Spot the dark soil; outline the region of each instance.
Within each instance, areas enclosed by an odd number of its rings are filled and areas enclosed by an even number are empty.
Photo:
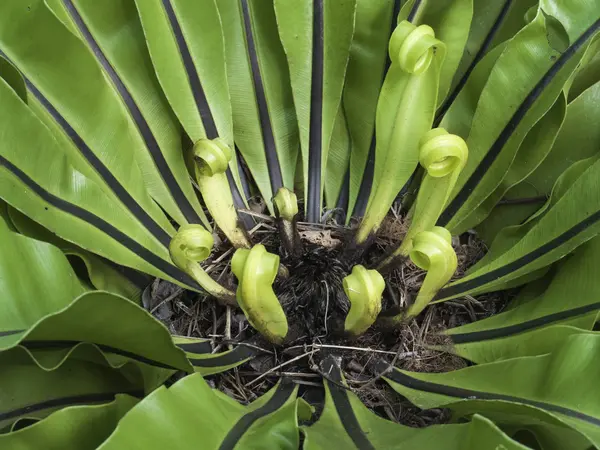
[[[271,217],[252,212],[257,224],[250,233],[255,243],[262,243],[271,252],[281,255],[281,263],[289,270],[289,277],[279,277],[274,284],[274,289],[286,313],[290,330],[284,345],[275,348],[251,328],[241,311],[221,306],[214,300],[182,289],[165,281],[156,281],[144,294],[144,304],[177,335],[211,338],[214,353],[225,351],[241,341],[263,349],[264,353],[245,364],[225,373],[207,377],[214,386],[243,403],[251,402],[269,389],[284,375],[301,385],[301,394],[312,401],[322,398],[323,392],[319,362],[331,353],[342,357],[342,369],[347,385],[375,413],[396,422],[417,427],[446,422],[449,418],[446,410],[423,411],[413,406],[374,374],[371,369],[376,360],[384,359],[400,368],[422,372],[443,372],[464,368],[468,363],[460,357],[430,348],[446,343],[441,333],[446,329],[472,322],[499,312],[509,300],[509,294],[503,293],[461,298],[430,306],[416,319],[395,330],[386,330],[374,326],[356,340],[344,336],[343,327],[349,304],[342,287],[342,281],[354,264],[361,263],[368,267],[398,245],[406,231],[404,220],[392,211],[380,230],[377,238],[366,252],[348,252],[343,244],[351,238],[351,229],[333,223],[327,225],[297,224],[303,245],[302,255],[295,257],[287,254],[281,246],[276,225]],[[405,307],[415,297],[426,273],[407,262],[387,274],[382,308]],[[453,242],[459,261],[458,278],[485,254],[485,246],[475,235],[466,234]],[[229,264],[233,249],[223,242],[204,265],[206,269],[223,284],[233,287],[235,283]]]

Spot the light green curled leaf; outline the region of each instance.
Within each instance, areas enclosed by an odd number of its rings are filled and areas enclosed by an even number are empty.
[[[115,431],[97,450],[123,449],[152,449],[175,448],[183,450],[198,448],[199,443],[206,449],[260,448],[278,450],[296,450],[299,445],[296,390],[293,384],[284,381],[248,406],[241,405],[226,395],[210,388],[199,374],[195,374],[181,380],[169,388],[161,387],[134,407],[120,422]]]
[[[272,285],[277,275],[279,267],[279,256],[268,252],[262,244],[257,244],[251,250],[243,249],[238,249],[232,259],[232,270],[238,280],[237,299],[239,304],[252,326],[273,343],[280,344],[285,338],[288,332],[288,324],[286,316],[273,289]]]
[[[431,127],[436,103],[439,78],[439,70],[444,58],[444,44],[435,38],[435,31],[426,25],[416,27],[405,20],[397,26],[390,41],[390,54],[392,64],[382,87],[377,109],[377,139],[374,183],[367,210],[356,237],[358,243],[364,243],[369,235],[378,229],[398,193],[409,179],[417,165],[419,154],[418,142]]]
[[[442,103],[445,98],[460,62],[469,36],[473,14],[473,0],[439,0],[437,1],[425,1],[418,14],[416,25],[423,24],[429,25],[435,30],[437,38],[445,44],[446,50],[446,55],[440,70],[440,76],[438,98],[438,105]]]
[[[416,200],[410,212],[411,219],[409,228],[400,246],[392,255],[404,257],[408,256],[413,246],[413,239],[421,232],[431,230],[435,225],[462,170],[468,160],[468,149],[463,139],[456,135],[452,135],[442,128],[434,128],[425,134],[421,139],[419,145],[420,150],[419,157],[420,165],[424,168],[426,173],[420,185]]]
[[[383,292],[385,288],[385,281],[379,272],[375,270],[367,270],[363,265],[357,265],[352,268],[352,273],[343,279],[343,285],[344,291],[350,302],[350,309],[344,323],[345,332],[355,335],[361,335],[374,323],[381,310],[381,300]]]

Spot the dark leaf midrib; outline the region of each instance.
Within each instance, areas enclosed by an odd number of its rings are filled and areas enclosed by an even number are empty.
[[[25,414],[29,414],[51,408],[90,404],[95,403],[108,403],[114,400],[118,394],[125,394],[142,399],[145,393],[140,390],[132,390],[130,391],[86,394],[80,395],[63,397],[32,404],[16,409],[10,411],[0,412],[0,421],[2,421],[18,417]]]
[[[136,353],[118,348],[112,346],[89,341],[69,340],[26,340],[19,345],[31,350],[62,349],[67,349],[72,348],[80,344],[88,344],[97,346],[102,352],[116,354],[155,367],[173,370],[178,370],[178,368],[152,359]]]
[[[559,56],[555,63],[551,66],[528,94],[505,126],[484,157],[457,194],[443,211],[438,221],[438,226],[446,226],[468,199],[501,152],[505,145],[526,115],[546,88],[560,71],[586,42],[600,29],[600,18],[591,26],[563,53]]]
[[[295,384],[285,379],[282,379],[273,396],[261,407],[253,411],[246,414],[240,418],[227,434],[219,447],[219,450],[233,450],[252,425],[260,419],[273,413],[285,405],[285,404],[293,394],[295,390]]]
[[[328,374],[328,380],[326,380],[334,405],[336,411],[343,427],[357,449],[362,450],[375,450],[375,448],[360,425],[348,396],[347,390],[342,387],[343,380],[340,369],[333,356],[328,356],[323,362],[323,371]]]
[[[186,72],[193,97],[208,139],[214,139],[219,136],[215,121],[203,87],[187,42],[176,14],[172,5],[171,0],[161,0],[178,47],[183,65]]]
[[[84,158],[86,159],[114,194],[131,213],[162,245],[168,248],[171,239],[169,235],[140,205],[84,141],[82,137],[74,130],[68,122],[58,111],[54,106],[24,74],[20,69],[19,71],[23,78],[27,88],[57,124],[65,133]],[[18,69],[17,65],[0,49],[0,55],[9,61]]]
[[[144,142],[155,165],[178,208],[189,223],[201,223],[201,218],[187,198],[172,172],[150,127],[133,97],[97,42],[83,18],[71,0],[63,0],[65,8],[92,51],[100,65],[108,75],[122,99]]]
[[[596,302],[591,304],[547,315],[512,325],[484,330],[452,334],[448,334],[454,344],[466,344],[475,342],[479,342],[508,337],[525,332],[546,326],[557,322],[566,320],[592,312],[600,310],[600,302]]]
[[[488,283],[499,280],[509,274],[531,263],[575,237],[580,233],[584,232],[588,228],[596,224],[600,219],[600,209],[577,224],[550,241],[512,262],[467,281],[458,282],[439,291],[434,300],[438,300],[453,296],[483,286]]]
[[[456,99],[466,84],[476,65],[485,55],[497,33],[500,29],[508,13],[513,2],[513,0],[506,0],[497,17],[473,59],[467,68],[465,72],[450,94],[446,98],[436,114],[436,117],[434,121],[434,127],[437,127],[450,107]]]
[[[24,172],[0,154],[0,167],[4,167],[13,175],[17,178],[42,200],[63,212],[73,216],[85,222],[108,236],[130,251],[156,268],[176,280],[191,287],[192,289],[201,290],[201,287],[188,275],[170,263],[146,248],[112,225],[93,213],[58,197],[46,190],[32,179]]]
[[[283,181],[270,114],[269,108],[265,92],[265,86],[261,71],[252,24],[252,18],[249,5],[247,0],[240,0],[242,14],[243,28],[245,35],[251,73],[257,106],[267,166],[271,184],[271,189],[274,196],[283,185]]]
[[[311,91],[309,129],[308,158],[307,209],[307,221],[313,223],[320,223],[321,213],[322,158],[323,148],[322,142],[323,130],[323,125],[324,59],[324,21],[323,0],[313,0],[312,41]]]
[[[540,401],[531,400],[519,397],[480,391],[455,387],[422,380],[414,378],[395,369],[389,372],[386,372],[391,367],[385,362],[381,362],[377,364],[377,370],[381,373],[385,373],[384,376],[389,379],[408,388],[429,393],[461,399],[475,400],[502,401],[518,403],[561,414],[584,421],[596,426],[600,426],[600,419],[578,411],[558,405]]]
[[[188,358],[191,364],[195,367],[211,368],[224,367],[239,363],[255,356],[259,353],[256,349],[242,345],[238,345],[233,350],[205,358]]]

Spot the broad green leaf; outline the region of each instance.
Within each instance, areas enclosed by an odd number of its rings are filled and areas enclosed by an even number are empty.
[[[469,34],[473,12],[473,0],[439,0],[435,1],[425,1],[419,12],[415,24],[426,24],[432,27],[436,34],[436,38],[442,41],[446,48],[446,55],[440,70],[440,78],[438,92],[438,106],[443,102],[450,88],[451,83],[462,57]]]
[[[113,368],[99,352],[92,352],[82,347],[73,350],[66,358],[50,369],[43,368],[24,347],[17,347],[0,353],[0,381],[2,385],[0,392],[0,429],[21,418],[30,418],[41,419],[58,410],[69,406],[107,403],[113,401],[117,394],[127,394],[139,397],[143,395],[143,383],[139,371],[134,371],[132,366],[126,365],[118,369]]]
[[[7,59],[0,54],[0,77],[4,79],[8,85],[12,88],[23,101],[27,101],[27,88],[24,80],[17,68]]]
[[[4,220],[0,218],[0,240],[2,244],[0,252],[0,291],[2,295],[0,306],[0,343],[6,339],[13,339],[17,332],[28,328],[44,317],[64,308],[76,297],[84,293],[84,289],[71,268],[68,261],[59,249],[49,244],[31,239],[17,234],[9,230]]]
[[[492,212],[488,219],[478,227],[478,231],[489,244],[502,228],[520,223],[543,205],[543,196],[549,197],[556,180],[575,162],[588,158],[597,154],[600,147],[600,130],[595,125],[600,118],[600,81],[587,89],[567,106],[567,115],[555,142],[548,156],[536,170],[523,181],[509,190],[505,195],[505,199],[515,201],[526,199],[538,199],[537,202],[530,203],[498,205]]]
[[[168,251],[164,244],[171,240],[165,233],[166,242],[157,239],[133,214],[107,194],[92,180],[74,169],[69,158],[47,128],[37,118],[8,86],[0,78],[0,132],[4,141],[0,151],[0,197],[12,206],[64,239],[117,263],[156,276],[178,282],[190,287],[198,287],[195,282],[171,263]]]
[[[524,427],[534,418],[536,414],[521,415],[522,405],[530,406],[546,412],[583,435],[597,446],[600,444],[600,417],[598,393],[595,383],[600,373],[600,361],[597,357],[600,344],[600,336],[593,334],[572,335],[551,353],[539,356],[515,358],[492,363],[468,367],[464,369],[447,373],[431,374],[408,372],[395,369],[385,376],[392,387],[420,408],[448,407],[464,415],[482,413],[492,417],[489,412],[502,414],[505,420]]]
[[[173,228],[164,214],[148,192],[169,211],[165,184],[156,170],[143,165],[143,156],[147,151],[121,100],[107,80],[91,54],[84,44],[61,23],[42,0],[38,0],[25,4],[17,0],[9,0],[2,3],[2,15],[0,19],[0,52],[6,56],[24,76],[28,90],[28,103],[31,108],[59,139],[62,148],[77,169],[95,182],[116,201],[121,202],[163,245],[167,245]],[[30,33],[23,34],[22,29],[31,29]]]
[[[339,200],[343,200],[342,193],[348,172],[352,149],[352,143],[345,114],[345,108],[342,103],[337,115],[332,135],[331,144],[329,148],[325,179],[324,184],[325,204],[328,209],[340,207],[346,210],[347,204],[338,204]]]
[[[348,129],[350,134],[352,147],[350,156],[348,218],[353,213],[355,204],[361,188],[362,184],[367,183],[369,191],[373,180],[374,160],[367,164],[369,158],[374,159],[375,143],[375,122],[377,103],[385,74],[390,63],[387,57],[389,37],[396,26],[401,0],[357,0],[354,35],[351,44],[342,101],[345,112]],[[365,212],[368,190],[365,195],[365,204],[358,208]]]
[[[208,178],[217,184],[214,189],[224,190],[218,195],[226,206],[212,204],[209,208],[213,217],[220,218],[224,228],[230,227],[232,222],[237,220],[232,207],[244,208],[246,200],[241,194],[241,182],[233,136],[232,110],[227,79],[225,47],[221,21],[215,0],[135,0],[156,75],[169,102],[193,145],[201,139],[220,139],[233,151],[226,174],[230,192],[225,192],[226,188],[222,175]],[[207,203],[210,194],[205,191],[211,188],[206,186],[202,195]],[[187,157],[193,159],[193,154],[189,151]],[[235,229],[235,233],[242,233],[242,229]]]
[[[250,344],[239,343],[228,350],[217,353],[213,353],[210,339],[198,338],[192,338],[180,336],[173,336],[173,341],[177,347],[184,351],[195,372],[202,374],[204,376],[225,372],[246,362],[252,359],[261,353],[259,349]]]
[[[47,315],[27,329],[12,329],[14,334],[3,337],[0,343],[0,349],[7,349],[19,344],[33,351],[37,349],[63,349],[69,351],[79,343],[93,344],[105,353],[123,356],[135,361],[155,367],[176,370],[191,371],[191,367],[182,351],[177,349],[171,340],[168,330],[145,310],[125,299],[105,292],[91,292],[78,297],[67,307]],[[25,299],[21,299],[21,304],[30,305],[28,309],[35,310]]]
[[[10,220],[21,234],[42,241],[47,242],[59,248],[68,256],[79,258],[84,264],[90,281],[94,288],[114,293],[139,303],[141,299],[141,290],[150,284],[150,279],[137,271],[117,265],[109,261],[64,240],[32,220],[14,208],[9,207]]]
[[[181,224],[202,222],[206,226],[210,226],[192,188],[182,152],[181,132],[178,122],[164,96],[154,73],[136,8],[132,2],[124,0],[93,1],[87,0],[51,0],[47,3],[55,11],[62,11],[61,16],[71,23],[82,40],[88,45],[122,101],[146,149],[146,153],[140,152],[138,157],[144,174],[156,172],[161,176],[153,182],[163,182],[168,192],[162,203],[169,214]],[[149,187],[150,193],[158,188]]]
[[[68,407],[55,412],[46,418],[25,428],[5,434],[0,434],[0,447],[14,450],[38,450],[42,444],[45,450],[94,450],[107,439],[117,426],[120,419],[137,403],[137,399],[127,395],[117,394],[114,400],[109,403],[94,405]]]
[[[595,84],[600,80],[600,38],[597,36],[591,44],[588,51],[573,80],[569,88],[569,101],[573,101],[586,90]]]
[[[535,123],[548,111],[575,70],[592,38],[600,27],[600,12],[590,4],[578,6],[575,13],[570,15],[575,4],[579,5],[583,0],[562,1],[558,7],[554,5],[553,0],[548,1],[555,7],[551,10],[555,16],[549,16],[540,8],[535,19],[509,41],[493,69],[482,93],[467,142],[469,149],[469,160],[459,179],[451,200],[441,216],[438,224],[453,230],[461,229],[461,221],[495,189],[506,175],[525,136]],[[552,46],[547,36],[550,27],[562,20],[562,26],[570,36],[578,36],[562,54]]]
[[[223,25],[228,80],[233,112],[233,129],[235,142],[244,158],[268,207],[272,211],[271,199],[282,186],[292,189],[299,146],[299,138],[286,57],[279,38],[273,3],[267,1],[235,0],[219,0],[217,4]]]
[[[516,225],[503,228],[495,237],[487,253],[474,265],[469,270],[469,272],[474,272],[500,257],[518,242],[535,227],[549,210],[555,207],[558,201],[564,197],[569,191],[570,187],[576,182],[589,167],[598,161],[598,156],[594,156],[574,163],[569,167],[560,175],[553,188],[549,198],[542,207],[538,209],[523,222],[519,225]]]
[[[445,114],[440,125],[450,133],[455,134],[466,140],[469,135],[474,115],[477,109],[479,100],[491,73],[498,59],[505,48],[505,44],[500,44],[486,55],[474,68],[470,74],[469,78],[464,85]]]
[[[582,330],[592,328],[599,310],[600,282],[595,275],[600,261],[600,240],[596,238],[581,246],[572,256],[560,263],[553,278],[542,283],[546,289],[542,292],[532,292],[526,289],[513,301],[515,305],[504,312],[470,324],[448,330],[446,334],[452,339],[451,351],[477,363],[487,362],[510,357],[534,354],[525,341],[537,342],[536,346],[549,349],[567,335],[579,332],[571,327],[547,327],[558,324],[579,326]]]
[[[600,174],[600,162],[596,161],[585,169],[581,175],[565,187],[564,194],[558,197],[541,217],[535,220],[524,236],[511,246],[496,253],[494,258],[476,267],[465,277],[448,285],[438,293],[436,300],[445,300],[469,293],[476,294],[500,289],[505,283],[531,273],[548,265],[568,254],[575,248],[595,236],[600,230],[600,191],[597,187]]]
[[[502,42],[513,37],[520,29],[526,25],[525,12],[531,7],[538,4],[538,0],[506,0],[491,2],[484,0],[473,0],[473,15],[468,37],[464,47],[464,50],[448,95],[446,99],[438,112],[438,121],[444,115],[455,101],[470,80],[474,69],[481,60],[486,57],[489,52]]]
[[[567,107],[565,95],[560,95],[556,102],[544,116],[533,127],[526,135],[516,154],[515,158],[505,176],[495,190],[463,220],[457,233],[471,229],[481,223],[504,197],[511,188],[524,180],[542,164],[550,152],[564,121]]]
[[[354,393],[342,387],[343,380],[339,368],[330,362],[332,369],[329,373],[330,379],[325,382],[325,406],[317,422],[313,425],[302,428],[305,438],[304,449],[309,450],[317,450],[334,447],[349,449],[391,449],[414,450],[428,449],[451,450],[478,450],[483,448],[512,450],[527,449],[511,439],[489,420],[476,414],[469,423],[457,425],[435,425],[420,429],[407,427],[384,419],[376,415],[367,408]]]
[[[223,34],[215,0],[136,0],[151,57],[159,80],[170,103],[185,130],[193,142],[206,137],[210,139],[221,137],[233,148],[233,130],[227,82]]]
[[[181,380],[169,388],[161,387],[135,406],[121,421],[114,432],[98,450],[119,449],[155,449],[174,448],[183,450],[188,449],[196,449],[200,445],[205,449],[282,449],[296,450],[299,445],[296,390],[293,384],[284,381],[266,394],[247,406],[241,405],[221,392],[211,389],[199,374],[193,374]]]
[[[328,152],[331,142],[334,126],[341,100],[345,75],[354,28],[356,0],[275,0],[275,9],[280,38],[287,57],[294,101],[298,123],[303,170],[305,207],[308,222],[320,222]]]

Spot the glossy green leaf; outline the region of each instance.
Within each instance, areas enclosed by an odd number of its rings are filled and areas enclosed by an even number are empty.
[[[219,0],[217,4],[223,25],[228,80],[233,112],[233,128],[235,142],[244,158],[263,197],[270,209],[272,198],[281,187],[292,189],[299,146],[299,138],[286,57],[278,34],[273,2],[256,2],[245,0]]]
[[[547,157],[534,172],[523,181],[509,190],[504,197],[509,203],[499,205],[494,209],[488,219],[478,227],[478,231],[489,244],[500,230],[506,226],[519,224],[543,205],[544,197],[549,197],[556,180],[573,164],[578,161],[596,155],[600,146],[600,131],[595,125],[600,118],[600,83],[596,83],[585,91],[568,105],[566,117],[555,142]],[[527,199],[534,200],[528,203]]]
[[[538,3],[538,0],[504,0],[491,3],[486,0],[473,0],[473,15],[468,37],[464,47],[464,50],[448,95],[438,112],[438,120],[442,117],[461,94],[467,83],[470,83],[473,71],[480,61],[502,42],[513,37],[520,29],[526,25],[525,12]]]
[[[331,142],[334,126],[341,100],[344,80],[354,28],[356,0],[275,0],[275,9],[280,38],[284,48],[290,70],[290,77],[299,130],[304,184],[305,207],[308,222],[320,222],[323,199],[323,186],[326,169],[328,152]]]
[[[0,150],[0,196],[12,206],[64,239],[119,264],[192,287],[198,285],[172,264],[165,243],[154,235],[129,211],[103,190],[92,180],[74,169],[70,159],[50,132],[4,82],[0,79],[0,128],[3,138],[3,144]],[[166,243],[171,240],[165,232]]]
[[[440,291],[436,299],[445,300],[465,294],[487,292],[503,288],[506,283],[545,267],[569,253],[575,248],[593,237],[600,231],[600,194],[597,186],[600,174],[600,162],[582,167],[583,173],[565,186],[563,195],[557,196],[556,201],[552,201],[546,213],[532,223],[523,236],[514,243],[508,242],[496,251],[493,256],[478,265],[466,276],[452,283]]]
[[[137,399],[127,395],[117,394],[112,402],[103,404],[82,406],[72,406],[55,412],[46,418],[25,428],[5,434],[0,434],[0,446],[14,450],[38,450],[42,442],[44,450],[94,450],[108,438],[118,424],[119,420],[137,403]]]
[[[564,120],[567,106],[565,95],[560,95],[556,102],[544,116],[533,127],[526,135],[516,154],[515,158],[505,176],[495,190],[462,221],[458,233],[474,228],[484,220],[512,187],[523,181],[541,165],[551,151]]]
[[[92,344],[108,354],[120,355],[153,367],[191,371],[191,367],[182,351],[178,350],[171,341],[168,330],[146,311],[126,299],[104,292],[90,292],[78,298],[62,310],[47,315],[27,329],[12,329],[13,333],[4,337],[0,343],[3,350],[17,345],[21,345],[33,351],[37,349],[63,349],[68,351],[80,343]],[[112,327],[106,327],[107,323],[112,323]],[[21,305],[26,302],[21,298]]]
[[[528,448],[511,439],[489,420],[476,414],[469,423],[457,425],[435,425],[424,428],[411,428],[383,419],[367,409],[357,396],[349,390],[342,388],[343,381],[340,370],[332,360],[327,363],[333,369],[328,372],[331,379],[325,382],[325,405],[317,423],[302,429],[305,436],[304,450],[315,450],[334,447],[365,450],[374,449],[388,449],[417,450],[425,449],[454,450],[478,450],[483,448],[513,450]]]
[[[138,397],[143,396],[143,383],[140,372],[134,370],[132,366],[126,365],[118,369],[113,368],[98,351],[93,352],[91,348],[78,347],[50,369],[43,368],[24,347],[17,347],[0,353],[0,379],[3,388],[0,392],[1,407],[0,414],[0,427],[4,428],[20,418],[30,418],[41,419],[56,411],[69,406],[107,403],[113,401],[116,395],[124,393]]]
[[[389,66],[387,47],[390,36],[396,26],[401,0],[357,0],[354,35],[351,44],[342,101],[352,145],[350,159],[348,197],[348,219],[352,213],[360,190],[365,189],[363,205],[358,205],[358,210],[364,211],[373,179],[375,143],[375,122],[377,103],[385,74]],[[389,24],[387,29],[383,24]]]
[[[347,193],[349,186],[344,184],[349,182],[349,167],[352,150],[352,140],[348,127],[344,104],[342,103],[338,111],[332,134],[331,143],[328,152],[328,157],[326,171],[326,175],[324,179],[324,188],[325,204],[328,209],[339,207],[347,210]]]
[[[44,317],[64,308],[76,297],[83,293],[84,289],[71,268],[68,261],[59,249],[49,244],[33,240],[10,231],[4,220],[0,218],[0,241],[2,245],[0,253],[0,291],[2,295],[0,321],[0,343],[6,339],[13,339],[14,331],[28,328]],[[24,302],[29,299],[31,307],[24,307]]]
[[[207,449],[259,448],[266,449],[282,449],[296,450],[299,445],[296,390],[293,384],[284,381],[266,394],[247,406],[241,405],[221,392],[211,389],[199,374],[195,374],[181,380],[168,389],[164,387],[158,389],[132,409],[121,421],[116,430],[99,449],[152,449],[175,448],[183,450],[198,448],[198,444]]]
[[[550,283],[547,279],[542,283],[546,289],[542,292],[533,292],[527,288],[512,302],[516,305],[501,313],[474,323],[451,329],[446,332],[452,340],[451,351],[477,363],[482,363],[515,356],[526,356],[545,352],[542,350],[530,350],[528,342],[534,342],[537,349],[543,348],[550,350],[567,335],[580,332],[570,327],[549,327],[556,324],[577,326],[581,330],[592,329],[599,309],[600,283],[596,276],[600,255],[600,240],[596,238],[581,246],[572,256],[561,262]]]
[[[189,181],[189,175],[183,158],[181,132],[178,122],[164,96],[152,67],[144,36],[135,6],[132,2],[123,0],[112,0],[100,2],[85,0],[51,0],[47,3],[55,11],[62,10],[63,14],[91,50],[122,101],[146,149],[146,153],[140,152],[138,158],[144,174],[156,172],[161,176],[153,182],[163,182],[167,192],[162,194],[168,197],[161,201],[168,213],[181,224],[202,222],[205,226],[209,224]],[[149,187],[150,192],[158,188]]]
[[[597,446],[600,444],[600,412],[598,408],[598,392],[594,384],[600,372],[600,362],[597,357],[600,336],[592,334],[572,335],[551,353],[539,356],[515,358],[471,367],[456,371],[438,374],[425,374],[395,370],[385,375],[392,387],[421,408],[448,407],[455,410],[461,415],[468,415],[472,413],[495,413],[503,415],[503,420],[524,427],[537,415],[543,420],[540,414],[521,415],[524,405],[542,410],[583,435]]]
[[[2,4],[3,13],[0,22],[0,51],[15,65],[25,78],[28,91],[28,105],[53,132],[77,169],[95,182],[116,201],[120,202],[165,245],[173,228],[164,214],[148,192],[167,210],[171,210],[165,185],[157,171],[142,164],[147,151],[130,117],[123,106],[122,100],[111,86],[86,46],[62,24],[42,0],[24,4],[17,0],[10,0]],[[32,29],[24,38],[20,32],[24,29]]]
[[[7,59],[0,54],[0,77],[4,79],[8,85],[12,88],[23,101],[27,101],[27,88],[24,80],[21,74],[15,66]]]
[[[453,197],[440,219],[439,224],[453,230],[461,230],[461,221],[496,188],[505,176],[513,161],[518,149],[529,130],[551,107],[580,61],[591,39],[600,27],[600,15],[591,4],[581,5],[579,0],[568,1],[555,5],[553,0],[549,0],[554,15],[551,21],[543,10],[539,10],[536,18],[509,41],[493,69],[482,93],[467,142],[469,149],[469,160],[459,179]],[[559,21],[570,36],[575,36],[567,50],[561,53],[553,48],[546,37],[550,26]],[[523,66],[528,67],[526,71],[520,70]]]
[[[14,208],[9,207],[10,219],[19,233],[35,239],[49,243],[59,248],[68,256],[79,258],[84,264],[89,280],[94,288],[120,295],[137,303],[141,301],[141,290],[151,283],[150,278],[134,270],[119,266],[109,261],[64,240],[32,220]]]

